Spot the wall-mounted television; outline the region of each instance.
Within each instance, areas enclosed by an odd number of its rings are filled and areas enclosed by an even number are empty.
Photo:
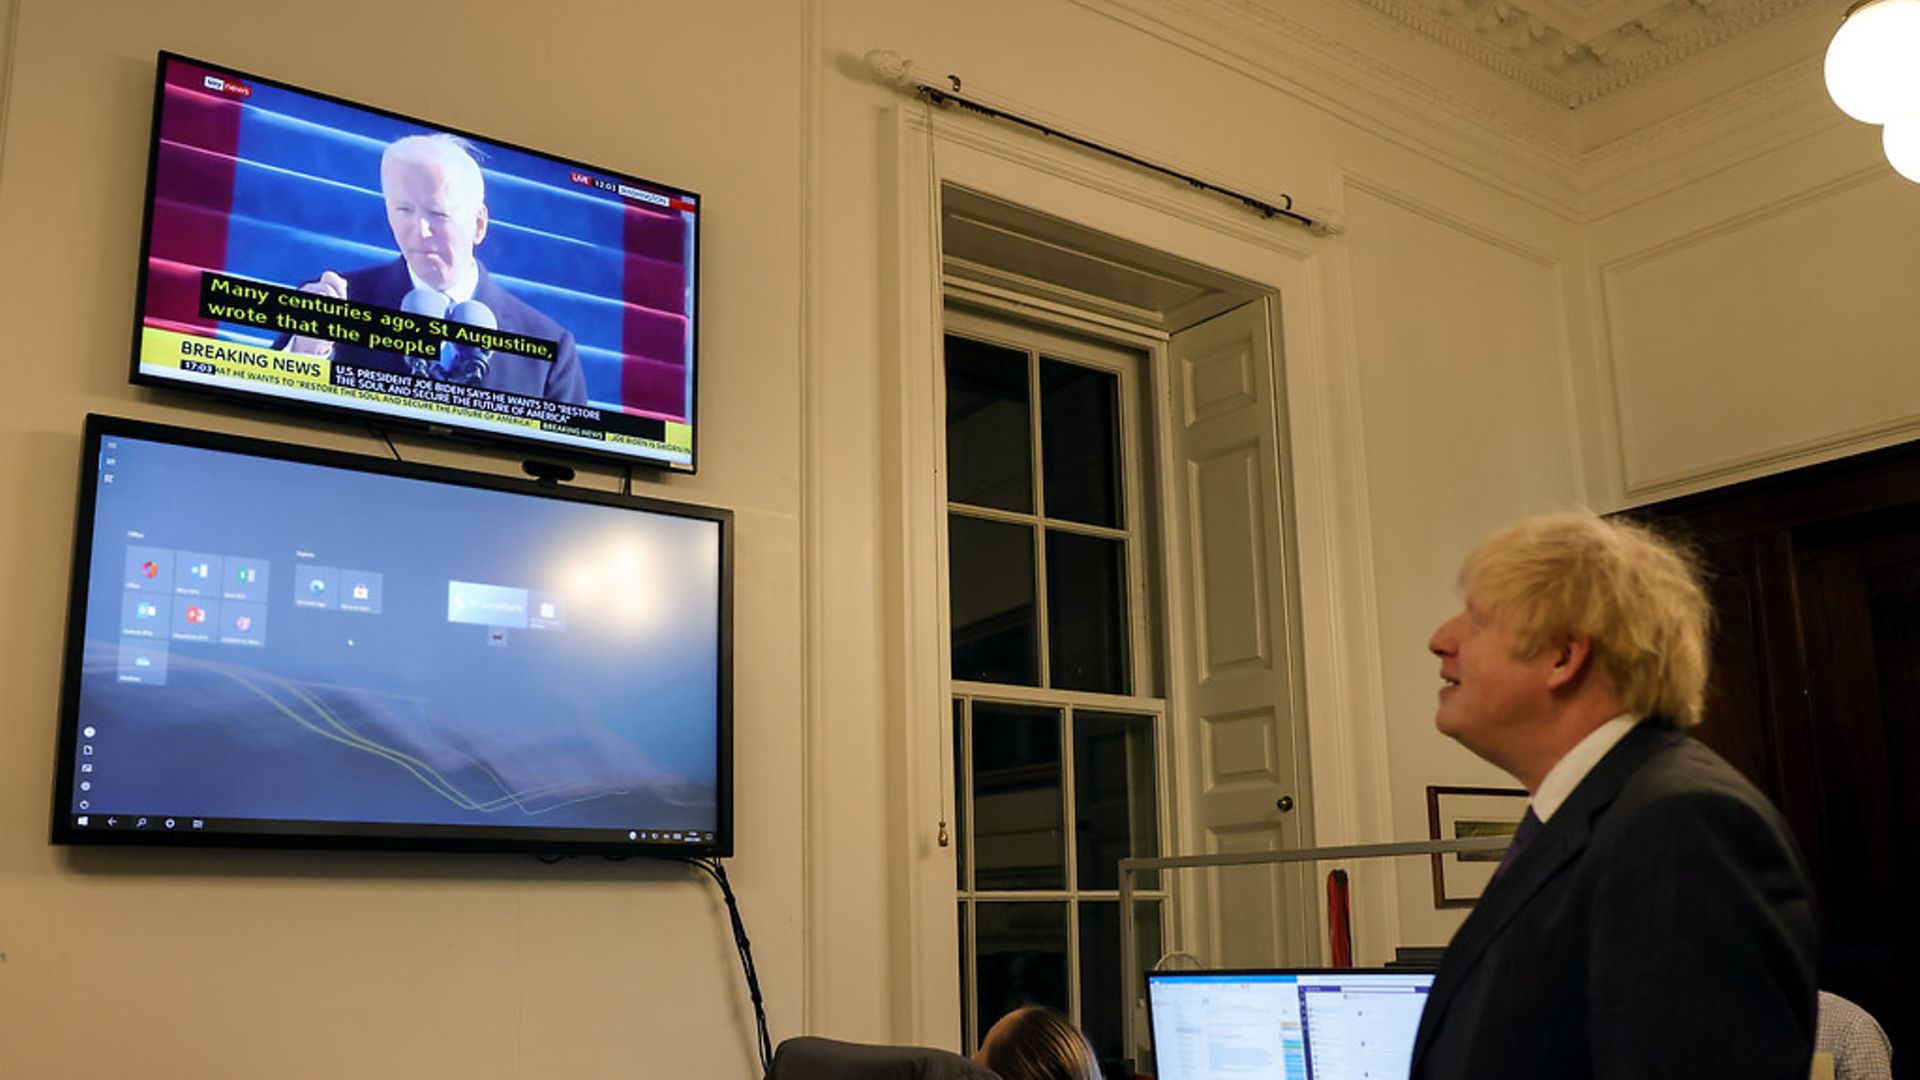
[[[169,53],[159,54],[131,381],[313,411],[377,425],[412,427],[686,472],[694,470],[699,196],[690,191],[531,150]]]
[[[85,424],[52,819],[54,843],[456,849],[544,853],[720,855],[730,854],[731,512],[332,452],[93,415]]]

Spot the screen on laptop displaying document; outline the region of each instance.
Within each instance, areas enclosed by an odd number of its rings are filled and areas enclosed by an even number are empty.
[[[1154,972],[1147,976],[1152,1033],[1158,1080],[1353,1080],[1408,1076],[1415,1033],[1434,976],[1430,973],[1368,970],[1298,971]]]

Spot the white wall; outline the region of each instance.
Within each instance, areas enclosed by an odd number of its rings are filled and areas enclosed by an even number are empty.
[[[859,58],[883,48],[1020,107],[1267,196],[1282,189],[1350,226],[1301,261],[1302,287],[1282,307],[1313,316],[1285,363],[1318,368],[1320,396],[1290,402],[1294,426],[1323,424],[1327,500],[1299,522],[1305,563],[1337,603],[1328,632],[1309,630],[1310,673],[1340,709],[1311,717],[1323,843],[1423,837],[1427,784],[1510,785],[1510,780],[1431,730],[1436,666],[1424,650],[1429,631],[1458,604],[1452,580],[1460,558],[1483,535],[1526,514],[1580,504],[1604,510],[1913,436],[1920,414],[1911,355],[1914,193],[1877,161],[1872,132],[1836,117],[1817,82],[1826,23],[1795,17],[1701,73],[1729,90],[1681,109],[1660,100],[1699,81],[1663,77],[1561,130],[1527,116],[1480,131],[1408,106],[1409,86],[1354,55],[1347,69],[1317,63],[1376,44],[1288,38],[1296,10],[1183,0],[1164,8],[1123,0],[942,6],[838,0],[816,6],[817,67],[806,83],[818,132],[808,236],[816,238],[808,350],[810,621],[816,646],[809,744],[821,777],[811,819],[817,881],[861,883],[810,910],[811,1014],[828,1029],[946,1036],[935,1016],[908,1003],[926,989],[899,983],[943,968],[938,941],[905,924],[900,908],[920,880],[937,895],[947,855],[924,842],[940,806],[938,776],[905,735],[940,723],[900,672],[913,580],[901,519],[919,480],[902,474],[899,396],[925,358],[902,351],[900,290],[921,288],[899,232],[900,174],[922,175],[898,112],[921,107],[871,80]],[[1427,865],[1407,859],[1390,898],[1363,892],[1356,907],[1396,943],[1439,943],[1459,918],[1432,908]],[[1042,143],[1032,155],[1099,178],[1099,165]],[[872,968],[823,961],[877,948],[886,956]],[[1159,197],[1188,209],[1198,197],[1168,184]],[[1300,19],[1352,12],[1320,3],[1297,9]],[[984,131],[991,123],[942,115],[950,129]],[[1079,221],[1108,215],[1089,194]],[[1384,32],[1379,56],[1406,44]]]
[[[1602,318],[1596,328],[1593,426],[1616,442],[1605,483],[1623,504],[1638,504],[1911,439],[1920,433],[1920,365],[1914,361],[1920,314],[1912,296],[1920,277],[1920,187],[1895,175],[1880,152],[1879,129],[1850,121],[1833,109],[1824,130],[1781,149],[1730,158],[1713,174],[1592,224],[1589,287]],[[1797,87],[1802,98],[1826,98],[1816,79]]]
[[[699,477],[639,483],[647,493],[730,506],[738,512],[736,717],[739,854],[733,869],[776,1029],[792,1033],[800,1019],[799,631],[798,428],[798,136],[790,97],[747,92],[738,73],[788,89],[797,83],[796,14],[787,3],[659,6],[485,3],[436,10],[362,1],[310,6],[22,0],[13,33],[0,177],[0,324],[7,328],[0,547],[12,617],[0,641],[0,1075],[25,1078],[479,1077],[752,1076],[751,1014],[717,890],[691,869],[639,863],[542,865],[530,858],[253,852],[175,853],[56,849],[45,843],[57,688],[81,417],[93,410],[376,453],[385,448],[363,434],[131,389],[125,381],[155,49],[167,48],[698,190],[708,199]],[[402,438],[408,456],[515,474],[516,460]],[[614,487],[612,474],[589,472],[584,483]]]
[[[1684,73],[1659,78],[1561,130],[1533,115],[1475,130],[1372,62],[1405,46],[1404,36],[1328,43],[1287,20],[1330,15],[1365,36],[1356,4],[1240,5],[1199,0],[944,5],[835,0],[813,6],[805,90],[811,116],[806,420],[811,802],[810,1015],[817,1027],[858,1036],[949,1039],[938,996],[951,988],[940,899],[950,856],[928,842],[941,804],[937,757],[923,748],[942,720],[911,672],[919,634],[911,503],[929,482],[901,426],[930,358],[902,345],[926,305],[900,301],[927,283],[898,204],[939,162],[914,163],[913,102],[870,78],[859,58],[876,47],[964,78],[966,87],[1265,196],[1283,190],[1346,221],[1346,235],[1309,243],[1282,298],[1289,370],[1313,369],[1312,392],[1289,401],[1293,432],[1312,428],[1321,498],[1297,519],[1307,582],[1334,602],[1307,634],[1315,793],[1322,843],[1423,837],[1428,784],[1511,786],[1509,779],[1432,731],[1436,668],[1424,645],[1433,627],[1456,608],[1453,573],[1475,541],[1524,514],[1581,504],[1604,510],[1906,438],[1920,428],[1920,390],[1912,357],[1915,193],[1880,164],[1872,131],[1840,119],[1823,99],[1817,64],[1828,23],[1794,16],[1700,72],[1726,90],[1685,108],[1660,100],[1699,81]],[[1195,235],[1224,229],[1179,185],[1112,186],[1140,212],[1110,206],[1107,170],[1077,153],[1030,138],[1032,203],[1079,220],[1142,222],[1130,238],[1164,247],[1225,248]],[[1365,949],[1444,941],[1459,917],[1433,909],[1426,863],[1406,860],[1391,892],[1357,896]],[[1089,189],[1076,212],[1046,188],[1046,173],[1080,171]],[[980,140],[993,124],[956,114],[937,123]],[[931,931],[901,914],[922,896]]]
[[[1532,513],[1575,505],[1582,496],[1570,417],[1563,300],[1570,258],[1433,207],[1396,198],[1382,189],[1356,189],[1349,199],[1357,340],[1368,443],[1368,476],[1394,807],[1392,840],[1427,836],[1427,784],[1516,787],[1512,780],[1439,736],[1431,726],[1438,693],[1437,661],[1424,650],[1429,635],[1459,604],[1454,584],[1462,556],[1492,529]],[[1459,915],[1435,910],[1426,860],[1400,860],[1402,943],[1444,944]]]
[[[153,52],[157,47],[230,64],[701,190],[710,208],[703,285],[701,475],[645,486],[665,495],[734,507],[739,516],[736,876],[777,1032],[951,1042],[950,855],[930,841],[943,796],[935,757],[943,715],[925,715],[926,537],[914,532],[908,504],[930,482],[902,452],[931,436],[904,428],[930,358],[902,348],[927,305],[928,238],[901,234],[927,174],[964,166],[908,159],[923,148],[897,91],[874,82],[860,58],[871,48],[961,75],[973,87],[1265,195],[1290,193],[1351,226],[1326,240],[1205,202],[1209,199],[986,122],[943,115],[947,131],[998,141],[993,178],[1033,173],[1034,201],[1164,247],[1208,251],[1284,282],[1285,364],[1309,376],[1289,402],[1315,494],[1297,524],[1311,604],[1309,704],[1322,841],[1407,839],[1424,836],[1426,785],[1500,783],[1503,777],[1433,732],[1429,632],[1454,606],[1458,560],[1486,532],[1530,511],[1589,501],[1606,508],[1914,430],[1912,190],[1876,170],[1866,129],[1835,123],[1709,161],[1688,141],[1687,169],[1677,180],[1660,171],[1677,141],[1753,130],[1737,110],[1669,136],[1590,152],[1515,150],[1514,138],[1395,118],[1363,81],[1272,49],[1191,34],[1108,0],[865,0],[710,5],[471,4],[456,17],[355,2],[317,8],[17,0],[0,145],[0,324],[8,328],[0,557],[17,615],[0,639],[0,1075],[197,1077],[376,1075],[743,1076],[753,1071],[745,1007],[722,916],[708,886],[663,866],[568,865],[467,857],[73,852],[43,842],[79,418],[91,409],[373,451],[370,440],[320,423],[291,427],[233,408],[204,408],[124,383]],[[1457,917],[1434,912],[1424,862],[1401,867],[1392,889],[1361,892],[1362,923],[1414,944],[1444,940]],[[512,471],[506,458],[411,442],[410,456]],[[1571,193],[1604,178],[1594,219]]]
[[[1500,776],[1431,730],[1436,663],[1424,650],[1429,631],[1454,609],[1453,570],[1473,540],[1524,511],[1577,502],[1583,493],[1571,394],[1571,310],[1583,311],[1580,234],[1574,223],[1172,38],[1113,16],[1099,4],[984,2],[962,6],[847,0],[818,6],[819,68],[808,85],[820,127],[809,236],[818,238],[807,383],[811,639],[814,880],[831,884],[809,915],[810,1004],[817,1027],[853,1037],[904,1035],[949,1042],[951,1025],[913,1003],[950,993],[951,908],[931,906],[931,933],[909,926],[900,909],[919,881],[930,899],[951,886],[950,854],[930,843],[941,798],[937,755],[916,751],[902,724],[938,730],[940,707],[902,684],[901,658],[911,572],[899,548],[910,501],[932,479],[902,475],[901,392],[931,361],[901,348],[901,321],[924,316],[924,300],[902,307],[901,294],[926,289],[925,268],[898,257],[927,243],[905,235],[896,202],[931,170],[947,175],[960,164],[915,162],[919,103],[872,79],[860,59],[871,49],[888,49],[931,71],[959,73],[967,87],[1266,195],[1282,191],[1351,220],[1348,236],[1324,240],[1246,215],[1218,229],[1274,230],[1298,246],[1296,292],[1282,296],[1289,365],[1315,368],[1320,396],[1291,401],[1292,428],[1321,428],[1323,504],[1297,523],[1310,563],[1345,579],[1305,583],[1338,600],[1325,633],[1308,632],[1308,652],[1338,643],[1340,655],[1308,657],[1340,712],[1313,716],[1314,732],[1343,742],[1338,755],[1314,749],[1318,806],[1342,802],[1343,814],[1322,814],[1322,841],[1375,841],[1424,837],[1426,784],[1494,782]],[[1117,178],[1099,161],[958,113],[939,114],[953,141],[1002,140],[1038,158],[1028,203],[1086,222],[1133,221],[1166,230],[1146,244],[1208,248],[1214,204],[1174,183]],[[1444,942],[1458,916],[1433,910],[1426,862],[1409,859],[1394,890],[1361,895],[1362,919],[1384,920],[1403,943]],[[1116,197],[1088,192],[1076,210],[1053,205],[1051,168],[1127,189]],[[1014,162],[981,173],[994,179],[1023,167]]]

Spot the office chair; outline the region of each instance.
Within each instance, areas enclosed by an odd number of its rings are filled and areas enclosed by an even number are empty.
[[[777,1049],[766,1080],[999,1080],[999,1075],[956,1054],[931,1048],[865,1045],[805,1036],[784,1040]]]

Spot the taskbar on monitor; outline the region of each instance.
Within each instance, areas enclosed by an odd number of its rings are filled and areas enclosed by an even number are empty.
[[[659,848],[697,852],[713,848],[717,834],[710,830],[642,828],[559,828],[231,818],[92,811],[67,815],[63,839],[74,842],[194,841],[270,846],[417,848],[453,848],[506,851],[519,849],[531,851],[590,850],[598,853]]]

